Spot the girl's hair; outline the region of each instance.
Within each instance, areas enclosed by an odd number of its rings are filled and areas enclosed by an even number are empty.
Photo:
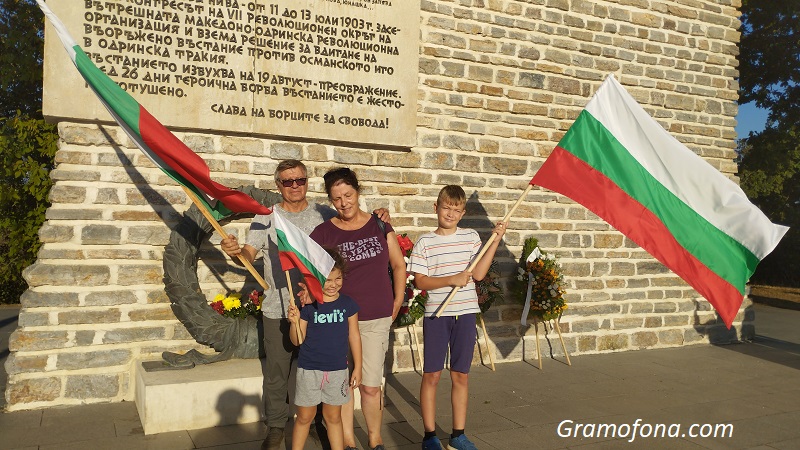
[[[325,251],[333,258],[334,262],[332,269],[339,269],[343,275],[347,272],[347,264],[346,260],[336,248],[324,248]]]
[[[353,187],[356,191],[360,193],[360,186],[355,173],[347,167],[343,167],[341,168],[333,169],[325,173],[323,177],[324,179],[326,193],[330,196],[331,188],[341,183],[347,184]]]

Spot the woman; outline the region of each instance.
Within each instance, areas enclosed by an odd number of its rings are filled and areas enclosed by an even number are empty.
[[[324,176],[326,194],[339,215],[316,227],[310,236],[323,247],[336,247],[345,258],[349,269],[340,292],[353,298],[359,306],[359,326],[362,342],[362,380],[360,385],[361,405],[368,429],[369,448],[373,450],[385,450],[380,433],[382,418],[382,395],[381,390],[385,358],[387,350],[390,326],[397,315],[404,299],[406,275],[406,265],[393,228],[388,224],[380,224],[377,218],[361,209],[359,205],[360,187],[355,173],[346,167],[328,171]],[[345,450],[356,449],[353,425],[353,402],[352,397],[350,403],[342,408]],[[392,279],[389,274],[389,266],[392,270]]]

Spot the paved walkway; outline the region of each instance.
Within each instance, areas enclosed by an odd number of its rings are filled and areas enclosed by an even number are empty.
[[[470,378],[471,398],[467,432],[481,449],[756,449],[800,449],[800,326],[800,312],[756,305],[757,337],[754,342],[722,346],[698,346],[573,357],[571,368],[556,360],[545,360],[542,372],[527,362],[497,364],[497,372],[475,366]],[[133,402],[0,413],[0,449],[240,449],[258,449],[266,431],[261,423],[144,436]],[[415,373],[394,374],[388,378],[387,403],[383,434],[387,449],[420,449],[421,425],[417,401],[420,376]],[[440,438],[446,437],[449,430],[449,380],[443,375],[439,407]],[[632,438],[606,437],[596,426],[616,424],[621,434],[635,426],[639,432]],[[664,433],[675,437],[642,437],[664,423]],[[732,433],[732,437],[691,437],[712,432],[716,426],[718,433]],[[362,447],[367,437],[361,429],[356,431]],[[595,432],[583,433],[594,424]],[[317,449],[310,441],[305,449]]]

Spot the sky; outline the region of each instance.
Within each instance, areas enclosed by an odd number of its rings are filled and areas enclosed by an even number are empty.
[[[759,108],[755,106],[755,102],[751,102],[743,105],[739,105],[738,111],[738,115],[736,116],[737,124],[735,128],[739,139],[746,137],[752,131],[762,131],[765,127],[768,111],[768,110]]]

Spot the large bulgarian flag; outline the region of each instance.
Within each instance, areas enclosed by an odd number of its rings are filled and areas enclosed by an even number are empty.
[[[673,137],[651,118],[611,74],[603,83],[530,183],[561,193],[588,208],[635,242],[683,279],[709,301],[729,328],[741,305],[746,284],[759,262],[775,248],[789,228],[774,224],[751,202],[737,185]]]
[[[322,288],[334,265],[334,260],[322,247],[296,226],[282,217],[276,209],[273,214],[273,222],[277,236],[277,243],[282,270],[299,269],[304,278],[306,285],[312,297],[323,304],[323,293]]]
[[[210,179],[210,171],[204,160],[191,150],[169,131],[130,95],[93,64],[81,48],[77,45],[60,20],[43,1],[37,0],[38,5],[52,24],[71,59],[89,86],[96,94],[115,120],[150,160],[175,181],[193,191],[216,220],[235,212],[240,213],[247,212],[261,214],[270,214],[271,210],[242,192],[230,189]]]

